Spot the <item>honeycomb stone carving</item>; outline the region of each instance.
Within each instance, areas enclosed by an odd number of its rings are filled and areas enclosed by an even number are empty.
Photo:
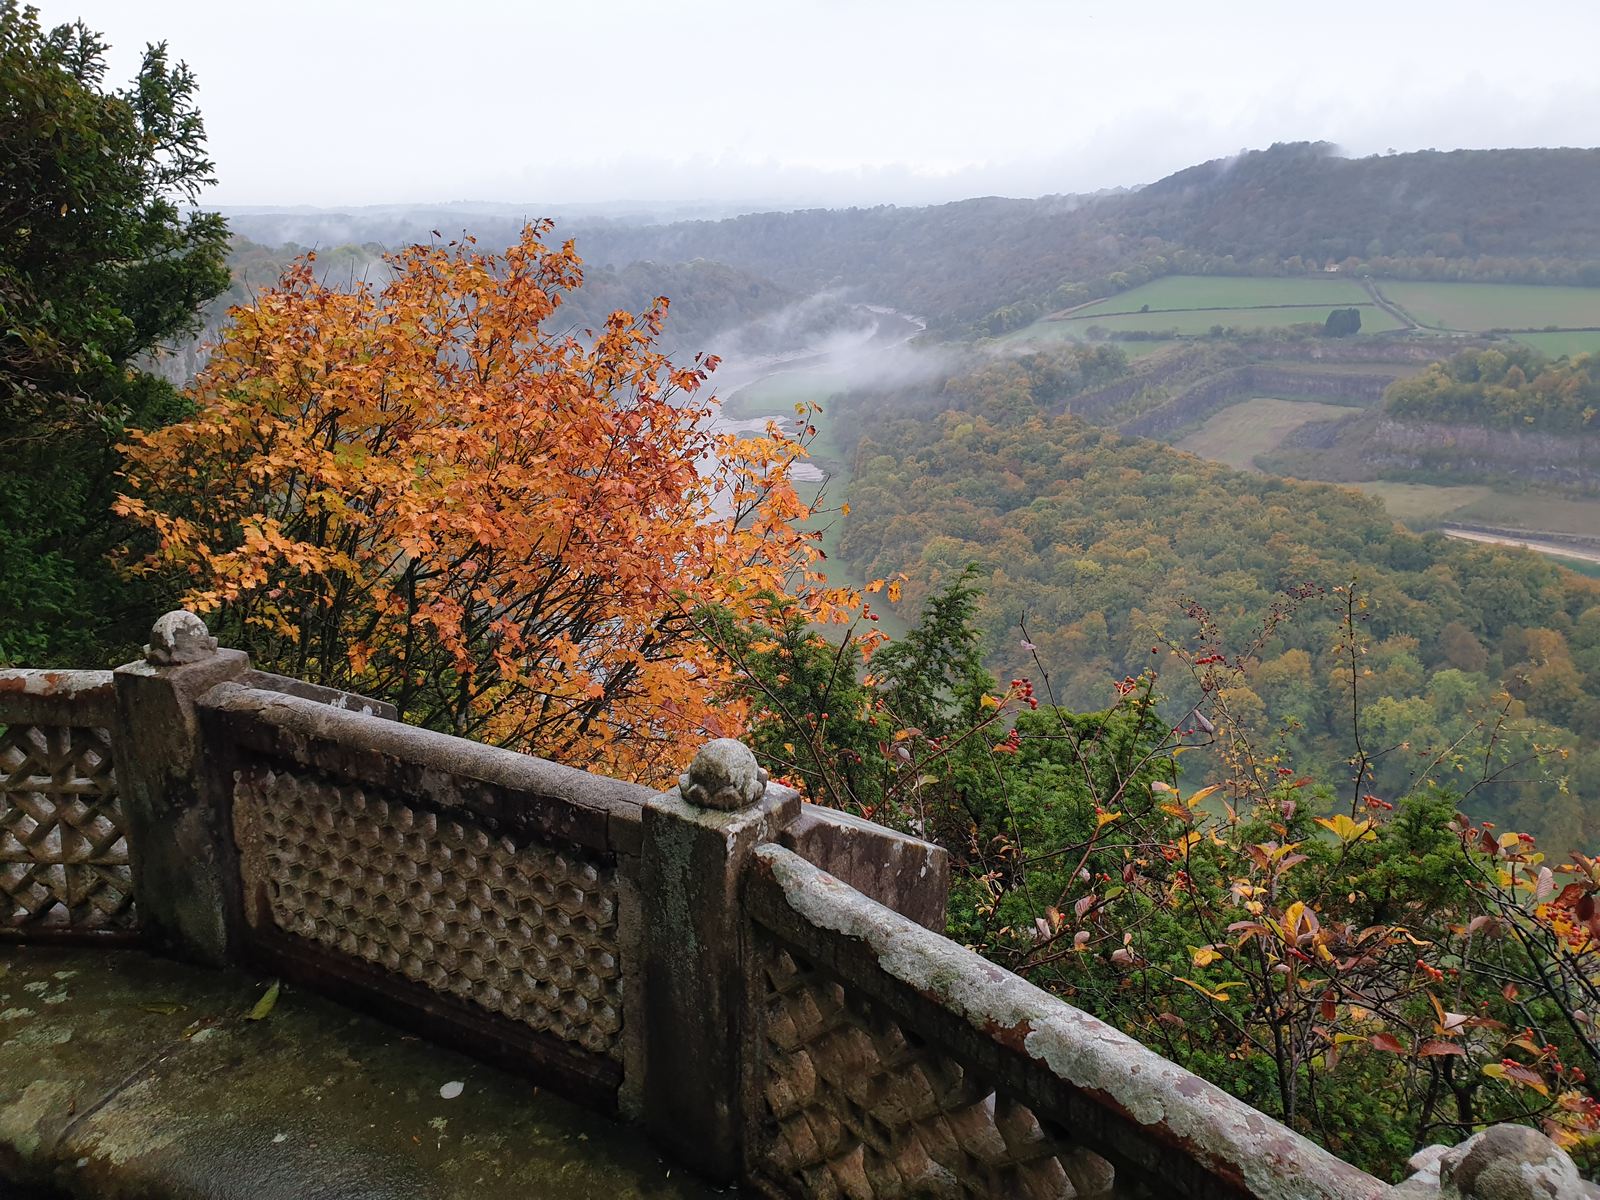
[[[244,812],[257,845],[244,847],[246,862],[260,864],[271,922],[283,931],[377,966],[598,1054],[619,1058],[622,1011],[615,870],[573,850],[514,843],[467,819],[441,815],[354,787],[259,767],[241,774],[236,789],[236,813]]]
[[[926,1196],[980,1198],[1001,1196],[1040,1200],[1112,1197],[1112,1169],[1104,1160],[1072,1144],[1063,1131],[935,1047],[836,978],[813,967],[795,951],[767,937],[764,944],[767,1137],[766,1173],[792,1194],[805,1197],[881,1200]]]
[[[123,815],[117,791],[109,735],[105,729],[74,726],[13,724],[0,727],[0,926],[93,931],[130,928],[134,923],[134,899]]]

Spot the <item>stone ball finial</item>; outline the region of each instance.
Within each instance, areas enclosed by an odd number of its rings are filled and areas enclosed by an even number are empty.
[[[201,618],[185,610],[176,610],[160,616],[152,627],[149,644],[143,648],[146,663],[157,666],[175,666],[201,661],[212,656],[218,649],[217,639],[211,636]]]
[[[679,791],[685,800],[698,806],[727,811],[737,810],[756,803],[764,794],[769,774],[759,766],[753,752],[740,741],[725,738],[711,741],[700,748],[686,773],[679,778]]]
[[[1581,1178],[1572,1159],[1550,1139],[1534,1129],[1517,1125],[1496,1125],[1480,1132],[1445,1153],[1439,1161],[1439,1194],[1442,1200],[1576,1200],[1597,1195]]]

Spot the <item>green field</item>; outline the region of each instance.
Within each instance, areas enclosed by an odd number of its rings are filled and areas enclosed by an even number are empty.
[[[1372,481],[1349,485],[1382,501],[1396,519],[1417,525],[1444,522],[1473,526],[1600,538],[1600,501],[1529,491],[1511,492],[1480,485],[1440,485],[1386,481]]]
[[[1600,538],[1600,501],[1549,495],[1531,491],[1512,493],[1492,491],[1490,495],[1461,507],[1449,514],[1449,519],[1461,523]]]
[[[1184,345],[1183,340],[1157,339],[1155,340],[1117,341],[1110,343],[1120,347],[1130,361],[1136,361],[1153,356],[1166,350]]]
[[[1349,416],[1353,410],[1349,407],[1310,401],[1294,401],[1271,398],[1257,398],[1228,406],[1212,415],[1200,428],[1176,443],[1178,448],[1241,470],[1253,470],[1256,457],[1276,449],[1289,434],[1310,422]]]
[[[1361,312],[1363,333],[1404,328],[1401,324],[1373,302],[1363,287],[1353,279],[1333,277],[1295,278],[1266,278],[1219,276],[1169,276],[1056,316],[1046,318],[1009,337],[1016,340],[1085,339],[1090,325],[1109,331],[1174,332],[1180,336],[1207,335],[1213,328],[1266,329],[1309,323],[1320,326],[1334,307],[1357,307]],[[1136,342],[1121,343],[1133,358],[1156,352]]]
[[[844,373],[818,370],[797,370],[770,375],[739,388],[723,398],[722,415],[731,420],[745,420],[762,416],[793,417],[795,403],[814,401],[825,405],[832,396],[846,387],[848,381]]]
[[[1339,307],[1370,304],[1370,298],[1361,284],[1350,278],[1265,278],[1222,276],[1168,276],[1070,312],[1073,319],[1112,313],[1136,312],[1147,303],[1151,309],[1241,309],[1283,305],[1305,305]]]
[[[1517,335],[1517,340],[1539,350],[1551,358],[1583,354],[1600,353],[1600,331],[1575,331],[1561,332],[1542,332]]]
[[[1046,344],[1087,341],[1085,329],[1088,322],[1078,323],[1046,318],[995,339],[1000,342],[1020,344]],[[1167,339],[1135,340],[1118,340],[1108,343],[1118,346],[1130,361],[1137,361],[1185,344],[1182,340]]]
[[[1383,502],[1392,518],[1421,528],[1443,523],[1600,539],[1600,499],[1579,498],[1531,490],[1502,490],[1486,485],[1453,485],[1379,480],[1345,484]],[[1178,448],[1238,469],[1255,469],[1255,459],[1278,449],[1291,433],[1310,422],[1349,416],[1354,409],[1315,401],[1258,398],[1228,406],[1212,415],[1202,426],[1175,443]]]
[[[1355,483],[1350,486],[1382,501],[1390,514],[1397,520],[1408,523],[1432,523],[1470,504],[1485,500],[1493,494],[1493,488],[1476,485],[1440,485],[1381,480]]]
[[[1600,327],[1600,288],[1505,284],[1404,282],[1383,280],[1377,283],[1382,294],[1423,324],[1452,330],[1481,331],[1492,329],[1541,329],[1551,325],[1563,328]]]
[[[1036,322],[1005,337],[1007,341],[1085,340],[1091,324],[1107,331],[1173,332],[1181,338],[1207,334],[1215,327],[1250,329],[1279,328],[1307,322],[1321,324],[1334,307],[1357,307],[1361,313],[1363,334],[1402,329],[1406,327],[1374,302],[1360,281],[1346,277],[1263,278],[1223,276],[1170,276]],[[1529,329],[1520,339],[1551,356],[1600,351],[1600,297],[1600,288],[1481,283],[1382,281],[1377,284],[1384,296],[1425,327],[1477,333],[1493,329]],[[1157,352],[1169,343],[1121,343],[1134,358]]]
[[[1316,306],[1311,308],[1275,307],[1179,310],[1159,312],[1078,316],[1052,321],[1081,331],[1095,325],[1106,330],[1152,331],[1161,332],[1173,330],[1180,334],[1197,335],[1206,334],[1214,327],[1251,329],[1277,328],[1306,323],[1322,326],[1332,307],[1357,307],[1361,313],[1362,333],[1369,333],[1404,328],[1401,324],[1379,307],[1370,303],[1365,305]]]

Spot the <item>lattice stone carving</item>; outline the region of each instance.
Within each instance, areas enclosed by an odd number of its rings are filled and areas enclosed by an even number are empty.
[[[620,1058],[621,984],[615,870],[574,851],[513,843],[467,820],[448,818],[349,786],[261,768],[240,775],[235,806],[245,806],[260,847],[246,849],[246,859],[263,863],[271,920],[281,930],[376,965],[598,1053]]]
[[[13,724],[0,728],[0,925],[61,930],[101,930],[127,928],[134,924],[133,892],[123,816],[117,792],[109,734],[103,729],[74,726]]]
[[[905,1197],[1018,1198],[1045,1200],[1112,1196],[1111,1165],[1071,1143],[1061,1130],[1002,1092],[833,977],[811,966],[794,950],[768,939],[763,952],[767,987],[765,1092],[770,1150],[766,1171],[798,1196],[882,1200]]]

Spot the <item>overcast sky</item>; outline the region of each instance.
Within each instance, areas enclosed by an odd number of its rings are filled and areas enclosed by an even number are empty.
[[[1592,145],[1600,140],[1600,4],[1593,0],[1207,0],[854,0],[600,0],[555,4],[540,0],[256,0],[36,0],[47,24],[80,18],[111,41],[114,78],[129,76],[145,41],[163,40],[194,69],[219,180],[210,203],[342,205],[461,200],[524,202],[714,202],[750,205],[920,203],[991,194],[1025,196],[1147,182],[1189,164],[1282,140],[1330,140],[1354,155],[1421,148]]]

